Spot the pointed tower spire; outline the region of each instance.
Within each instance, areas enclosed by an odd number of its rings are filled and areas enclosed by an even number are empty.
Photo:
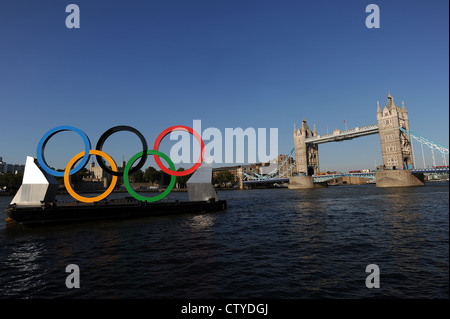
[[[390,90],[388,94],[388,99],[386,105],[387,108],[389,109],[394,108],[396,107],[394,101],[393,102],[393,98],[390,94]]]
[[[402,111],[403,113],[407,113],[407,111],[403,100],[402,103]]]
[[[303,132],[305,132],[309,130],[310,132],[310,130],[306,122],[306,120],[304,117],[300,128],[300,130]]]

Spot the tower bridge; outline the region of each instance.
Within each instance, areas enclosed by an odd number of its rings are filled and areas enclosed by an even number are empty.
[[[336,129],[332,134],[319,135],[314,127],[312,131],[304,118],[300,128],[293,127],[294,147],[282,163],[277,166],[273,171],[265,175],[241,173],[243,184],[284,182],[289,181],[289,188],[310,188],[323,186],[324,181],[344,176],[358,177],[376,180],[377,187],[418,186],[424,186],[424,175],[428,170],[415,168],[411,139],[414,139],[424,145],[445,155],[449,154],[448,147],[431,141],[410,130],[408,113],[403,102],[401,107],[395,105],[393,98],[389,93],[386,104],[382,110],[377,101],[377,123],[341,131]],[[319,144],[342,141],[374,134],[379,134],[380,138],[384,170],[375,172],[366,173],[332,174],[326,175],[320,174],[319,159]],[[293,156],[295,151],[295,160],[290,166],[286,165],[287,159]],[[448,167],[441,169],[448,172]]]

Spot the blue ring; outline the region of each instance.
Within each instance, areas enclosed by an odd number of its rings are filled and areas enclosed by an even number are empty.
[[[69,171],[69,175],[73,175],[82,169],[88,162],[90,157],[89,153],[91,149],[91,145],[90,141],[88,137],[84,132],[77,128],[72,126],[59,126],[50,130],[43,136],[39,142],[37,149],[37,158],[38,162],[43,170],[49,174],[58,177],[64,177],[64,171],[60,172],[50,169],[45,160],[44,153],[45,147],[49,139],[54,135],[60,132],[65,131],[71,131],[75,132],[81,136],[83,140],[85,147],[85,154],[82,159],[80,163],[75,167]]]

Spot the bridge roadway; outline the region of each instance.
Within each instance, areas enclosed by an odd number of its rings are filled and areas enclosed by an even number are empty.
[[[347,173],[339,174],[317,175],[313,175],[314,182],[321,182],[336,178],[347,176],[353,177],[357,177],[371,179],[376,180],[376,172],[370,172],[368,173]],[[244,181],[244,184],[251,184],[274,183],[282,183],[289,182],[289,178],[287,177],[285,178],[279,178],[259,180],[250,180]],[[449,172],[449,168],[448,167],[444,168],[436,168],[414,169],[410,171],[413,173],[442,173]]]
[[[337,130],[330,134],[320,135],[304,139],[307,144],[318,144],[331,142],[349,140],[357,137],[375,134],[379,134],[379,128],[378,124],[371,124],[373,125],[364,126],[342,131]]]

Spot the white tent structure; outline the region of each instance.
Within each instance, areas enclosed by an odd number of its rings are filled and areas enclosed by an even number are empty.
[[[57,192],[58,184],[54,177],[45,172],[37,165],[36,161],[33,157],[27,156],[24,173],[22,184],[10,204],[15,204],[18,206],[41,206],[41,202],[50,202],[54,201]]]
[[[218,197],[216,192],[214,188],[211,183],[212,177],[212,164],[208,161],[204,161],[201,166],[200,166],[186,183],[188,189],[189,201],[207,201],[213,199],[214,201],[218,201]]]

